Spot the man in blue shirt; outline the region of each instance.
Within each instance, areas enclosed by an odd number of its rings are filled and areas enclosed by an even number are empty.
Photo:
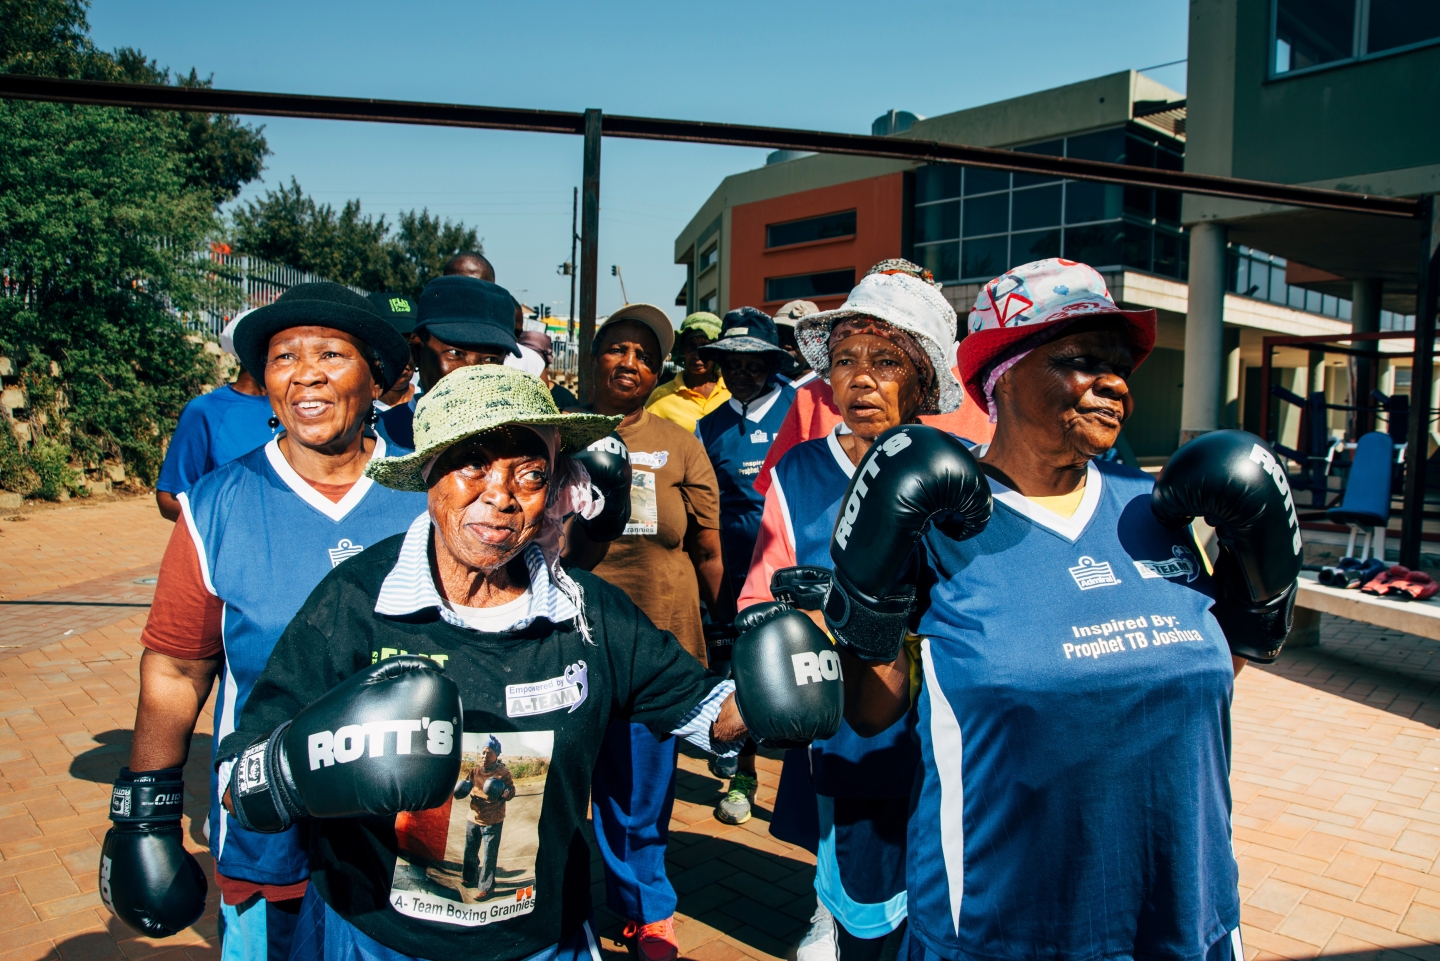
[[[409,336],[414,364],[420,380],[419,390],[408,402],[396,405],[380,414],[377,430],[396,445],[409,448],[414,444],[412,425],[417,398],[454,369],[481,364],[502,364],[507,354],[519,355],[514,329],[515,300],[505,289],[493,283],[468,276],[451,275],[437,278],[426,285],[418,300],[418,321]]]
[[[738,596],[745,582],[760,527],[765,498],[754,490],[754,482],[794,397],[794,391],[780,383],[777,374],[788,353],[780,346],[775,320],[756,308],[742,307],[725,314],[718,340],[699,349],[702,359],[717,362],[730,394],[729,401],[699,420],[695,432],[707,451],[719,484],[721,546],[725,570]],[[751,818],[751,806],[757,786],[753,744],[747,743],[726,797],[717,804],[716,817],[724,823],[740,824]],[[717,775],[729,773],[716,768]]]
[[[183,410],[169,444],[156,487],[157,507],[164,518],[174,522],[182,510],[177,495],[187,491],[202,476],[268,442],[277,430],[271,423],[273,412],[264,388],[242,367],[236,381],[194,398]],[[225,354],[235,355],[231,334],[241,318],[251,311],[241,311],[227,323],[220,336],[220,345]]]

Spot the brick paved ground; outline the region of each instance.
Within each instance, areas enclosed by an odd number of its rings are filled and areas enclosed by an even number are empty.
[[[1247,961],[1341,955],[1358,961],[1440,960],[1440,644],[1326,617],[1320,649],[1289,651],[1275,669],[1247,668],[1238,681],[1234,717],[1235,845],[1240,862]],[[195,928],[161,942],[138,937],[109,917],[96,895],[96,867],[110,781],[126,756],[133,717],[142,608],[106,608],[120,615],[102,624],[0,653],[0,961],[143,959],[214,961],[216,900]],[[697,758],[683,756],[672,828],[669,871],[681,898],[677,927],[686,957],[712,961],[791,956],[813,906],[813,858],[775,840],[765,830],[779,764],[764,757],[758,817],[742,827],[721,826],[710,814],[720,786]],[[156,565],[168,530],[131,501],[34,515],[28,522],[0,522],[0,595],[52,600],[129,597],[124,575]],[[190,815],[204,815],[209,713],[195,739],[187,775]],[[0,605],[5,633],[57,615],[50,605]],[[621,921],[601,909],[596,912],[606,952],[613,954]],[[187,843],[209,870],[197,821],[187,821]],[[16,544],[34,553],[29,564],[8,554]],[[603,904],[603,880],[594,866],[596,904]],[[144,547],[102,543],[127,536]]]

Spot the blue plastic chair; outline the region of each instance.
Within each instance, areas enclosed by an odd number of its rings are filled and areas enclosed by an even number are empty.
[[[1356,446],[1341,505],[1327,510],[1327,516],[1334,522],[1349,525],[1350,533],[1346,556],[1353,556],[1357,532],[1360,527],[1366,527],[1364,552],[1359,558],[1362,562],[1369,557],[1372,539],[1371,529],[1374,533],[1374,555],[1384,561],[1385,536],[1390,513],[1392,466],[1394,458],[1394,441],[1387,433],[1376,431],[1362,435]]]

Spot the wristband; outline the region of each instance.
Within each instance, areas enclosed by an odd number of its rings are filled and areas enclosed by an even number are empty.
[[[1273,663],[1280,654],[1293,622],[1293,611],[1298,592],[1298,584],[1292,584],[1285,592],[1269,601],[1258,604],[1228,594],[1217,598],[1213,613],[1225,636],[1232,655],[1263,664]]]
[[[279,833],[289,828],[304,812],[288,789],[291,779],[282,742],[291,725],[287,721],[269,735],[253,742],[237,758],[231,773],[230,786],[233,813],[243,828],[259,833]]]
[[[112,788],[109,817],[112,822],[119,824],[167,821],[179,821],[183,813],[184,787],[181,769],[177,767],[155,771],[135,773],[124,767]]]
[[[825,601],[824,614],[825,620],[836,643],[848,649],[863,661],[887,663],[899,657],[916,599],[915,585],[897,585],[900,593],[881,598],[871,598],[850,587],[837,571],[833,585]]]

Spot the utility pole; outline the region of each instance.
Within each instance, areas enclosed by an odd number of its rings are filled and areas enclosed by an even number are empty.
[[[625,305],[629,305],[628,297],[623,280],[623,273],[617,265],[612,265],[612,275],[618,277],[622,291],[622,298]]]
[[[569,266],[570,282],[570,306],[567,324],[568,333],[573,343],[576,333],[576,246],[579,239],[578,228],[579,187],[575,187],[573,191],[572,200],[572,246]]]
[[[580,399],[583,404],[593,401],[593,367],[589,349],[595,334],[598,276],[598,230],[602,117],[600,109],[585,110],[584,125],[582,231],[580,270],[580,306],[578,355]]]

